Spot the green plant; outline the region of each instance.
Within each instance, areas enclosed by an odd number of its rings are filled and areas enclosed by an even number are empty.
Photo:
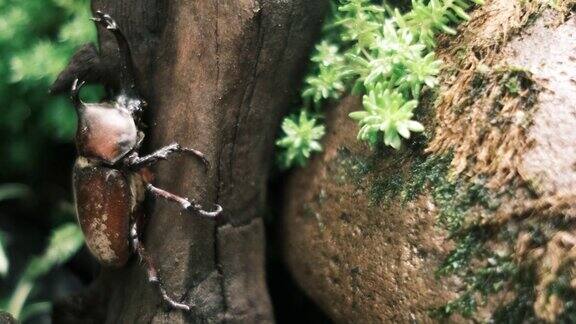
[[[0,161],[0,182],[6,177],[13,181],[13,176],[33,177],[39,168],[40,161],[51,156],[49,152],[54,146],[71,142],[76,126],[76,120],[73,107],[64,96],[54,97],[47,94],[49,85],[65,65],[76,48],[82,44],[96,39],[96,31],[89,19],[91,15],[88,0],[29,0],[25,1],[0,1],[0,116],[0,153],[3,157]],[[97,95],[93,89],[85,93],[92,98]]]
[[[455,35],[457,31],[449,25],[453,23],[457,23],[463,20],[471,19],[465,11],[470,8],[470,3],[481,5],[485,2],[481,0],[412,0],[412,10],[404,15],[400,14],[398,10],[394,10],[394,16],[400,27],[408,29],[423,43],[431,48],[435,47],[435,34],[442,32]]]
[[[40,277],[46,274],[54,267],[65,262],[73,256],[83,244],[83,236],[79,227],[74,223],[67,223],[55,229],[50,238],[49,243],[43,255],[31,259],[22,274],[12,294],[9,299],[3,302],[2,308],[12,314],[15,318],[23,321],[25,317],[37,312],[44,312],[49,309],[50,303],[46,302],[26,304],[27,300],[35,285],[36,280]]]
[[[285,149],[279,156],[279,162],[282,168],[287,168],[293,165],[304,166],[312,152],[318,152],[322,150],[321,144],[317,141],[325,134],[325,129],[323,125],[317,125],[317,118],[309,116],[308,111],[302,110],[299,115],[295,115],[285,119],[282,125],[282,129],[285,134],[285,136],[276,142],[278,146]]]
[[[345,92],[351,89],[353,93],[363,95],[363,111],[355,112],[349,115],[360,123],[359,139],[375,144],[381,133],[385,144],[397,149],[401,146],[401,137],[409,138],[411,132],[420,132],[424,130],[421,124],[413,120],[413,111],[418,105],[423,87],[434,88],[437,84],[436,76],[440,73],[441,62],[437,60],[432,50],[435,46],[434,37],[439,32],[454,34],[455,30],[450,25],[469,18],[465,11],[473,4],[482,4],[483,0],[412,0],[412,9],[405,13],[380,5],[375,5],[371,0],[342,0],[336,7],[325,28],[324,38],[317,47],[311,59],[312,63],[310,74],[305,80],[304,90],[302,94],[303,109],[315,110],[318,115],[326,101],[339,99]],[[281,159],[283,166],[303,165],[302,161]],[[281,150],[298,150],[286,141],[279,140]]]
[[[343,56],[338,53],[338,47],[326,41],[323,41],[316,46],[316,53],[312,56],[311,60],[317,64],[317,72],[307,77],[305,81],[306,85],[303,91],[302,96],[305,102],[309,104],[311,100],[315,105],[319,105],[323,100],[332,99],[339,99],[341,95],[346,89],[345,80],[351,72],[345,68],[345,61]]]
[[[6,241],[5,234],[4,232],[0,232],[0,276],[4,278],[8,274],[9,268],[9,261],[7,256],[5,247],[6,245]]]
[[[4,184],[0,184],[0,202],[8,200],[26,197],[30,194],[30,188],[25,185],[17,183],[6,183]],[[9,269],[9,262],[6,251],[7,240],[4,232],[0,231],[0,276],[5,278],[8,273]]]
[[[376,143],[380,133],[384,135],[384,144],[397,149],[401,146],[401,137],[408,139],[410,136],[410,132],[419,132],[424,129],[421,124],[411,119],[413,115],[412,111],[417,105],[417,101],[413,100],[409,101],[405,101],[402,95],[395,90],[383,89],[383,85],[379,84],[364,97],[363,103],[365,110],[351,113],[350,117],[359,121],[361,128],[358,134],[358,138],[367,141],[372,144]]]
[[[30,251],[40,249],[49,230],[71,219],[71,212],[65,209],[70,205],[69,170],[73,157],[72,141],[76,126],[76,116],[73,108],[66,96],[50,96],[47,90],[57,74],[65,65],[77,47],[84,43],[96,40],[96,30],[92,22],[87,18],[91,17],[89,0],[44,0],[0,1],[0,156],[0,201],[7,199],[23,198],[0,207],[0,217],[6,218],[13,227],[3,229],[0,241],[0,274],[8,273],[2,281],[2,309],[9,309],[18,314],[22,322],[32,313],[45,310],[50,303],[25,303],[29,294],[46,294],[46,288],[35,280],[59,261],[63,261],[69,257],[59,253],[60,257],[53,255],[56,244],[72,243],[70,253],[77,250],[76,243],[81,242],[81,236],[69,241],[65,235],[56,235],[44,256],[33,259],[27,268],[22,268],[30,257]],[[82,94],[95,100],[100,92],[92,87]],[[57,233],[67,233],[58,227]],[[30,270],[33,265],[37,270]]]

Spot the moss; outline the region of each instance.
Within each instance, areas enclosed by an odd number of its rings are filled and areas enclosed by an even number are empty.
[[[486,251],[482,244],[484,236],[482,231],[471,231],[466,233],[457,239],[457,245],[443,262],[441,266],[437,269],[436,274],[440,276],[453,274],[463,270],[468,266],[471,260],[481,254],[484,254]]]
[[[453,52],[453,56],[456,60],[458,67],[460,67],[465,63],[470,51],[467,45],[462,45],[457,47],[456,47]]]
[[[511,77],[504,84],[509,93],[515,96],[518,95],[518,94],[520,90],[520,82],[517,77]]]
[[[499,255],[493,252],[487,247],[486,243],[491,241],[498,233],[494,233],[493,229],[477,225],[483,211],[495,211],[500,205],[500,199],[483,184],[481,178],[472,183],[461,179],[453,179],[450,175],[450,165],[453,158],[452,154],[438,156],[432,156],[414,161],[410,171],[410,176],[403,190],[404,199],[407,201],[415,198],[428,188],[439,211],[438,216],[438,225],[446,229],[450,234],[456,245],[443,262],[436,272],[438,276],[458,275],[463,281],[464,289],[458,298],[432,311],[435,316],[445,317],[457,313],[467,317],[473,316],[477,309],[490,295],[500,291],[519,272],[509,255]]]
[[[463,276],[466,288],[464,292],[456,299],[439,308],[434,310],[433,314],[443,317],[449,316],[457,312],[466,317],[472,317],[476,314],[478,307],[486,303],[489,296],[502,291],[508,284],[511,278],[515,277],[519,271],[512,259],[508,256],[501,256],[493,254],[488,257],[485,265],[480,267],[476,267],[468,273]],[[511,322],[508,318],[505,322]]]
[[[378,205],[384,202],[388,204],[396,200],[396,198],[401,191],[405,183],[402,173],[396,173],[391,175],[387,175],[383,177],[379,177],[373,184],[370,188],[370,199],[373,205]]]
[[[538,321],[534,312],[533,304],[535,299],[534,287],[536,283],[536,276],[533,269],[530,267],[524,267],[517,270],[511,281],[511,286],[509,289],[516,292],[516,294],[511,301],[500,306],[494,311],[492,318],[495,323],[534,323]]]
[[[440,156],[432,156],[428,158],[418,158],[412,165],[410,175],[411,173],[411,178],[407,181],[407,185],[403,192],[404,200],[414,200],[424,189],[428,185],[433,188],[444,187],[446,186],[450,164],[452,157],[451,153]]]
[[[455,246],[437,270],[439,276],[457,276],[462,283],[459,297],[432,311],[435,316],[447,317],[455,313],[481,321],[515,323],[541,322],[544,318],[567,323],[576,321],[576,281],[570,284],[576,270],[566,271],[565,278],[560,275],[548,287],[541,283],[555,274],[546,264],[566,261],[569,249],[554,241],[561,230],[571,234],[575,226],[565,226],[566,218],[558,211],[560,202],[550,202],[548,218],[540,217],[542,211],[527,206],[536,206],[534,193],[523,187],[522,179],[517,178],[518,157],[531,145],[525,131],[532,121],[532,115],[540,90],[528,70],[512,66],[492,66],[498,59],[500,46],[534,21],[546,6],[536,1],[526,0],[506,26],[502,26],[503,33],[494,37],[500,40],[498,44],[478,44],[472,39],[469,43],[463,42],[449,54],[449,60],[463,66],[454,77],[450,71],[444,76],[451,81],[450,87],[444,90],[435,109],[441,124],[426,150],[436,155],[418,161],[411,166],[414,174],[404,192],[407,201],[416,198],[424,188],[428,188],[438,209],[438,225],[448,230]],[[544,317],[538,309],[543,285],[548,299],[560,299],[548,302],[540,307],[551,317]],[[505,163],[496,156],[482,157],[482,152],[500,152],[499,156],[507,155],[515,157]],[[532,241],[519,249],[520,235],[529,235]],[[485,305],[487,310],[495,310],[489,318],[479,318],[488,314],[477,310]],[[498,221],[502,214],[515,214],[503,222]],[[511,251],[523,251],[524,255],[513,255]],[[466,51],[467,46],[482,55]],[[506,201],[507,208],[500,208],[502,201]],[[517,207],[521,212],[509,210]],[[537,220],[526,221],[529,216]],[[530,263],[527,258],[537,258]],[[454,151],[454,156],[445,152]]]
[[[565,302],[563,306],[564,310],[560,316],[558,316],[557,321],[559,323],[576,323],[576,291],[571,283],[573,276],[567,268],[562,275],[549,287],[549,296],[555,295]]]
[[[350,181],[358,186],[364,178],[373,168],[373,163],[368,159],[352,153],[347,147],[343,146],[338,148],[336,162],[336,168],[334,176],[336,181],[341,184]]]
[[[456,313],[466,317],[475,318],[478,314],[478,308],[485,306],[493,295],[507,296],[493,314],[492,320],[520,322],[536,318],[533,307],[535,301],[534,280],[534,267],[518,266],[505,246],[514,243],[518,235],[518,228],[511,230],[507,227],[497,228],[483,225],[481,220],[500,208],[501,200],[509,193],[496,194],[485,186],[483,178],[477,178],[473,181],[453,176],[451,170],[452,154],[413,157],[416,152],[408,149],[399,154],[392,155],[375,153],[369,157],[355,155],[344,146],[338,150],[336,161],[337,172],[335,172],[337,178],[367,190],[373,204],[407,203],[425,192],[429,192],[438,208],[438,226],[447,230],[456,245],[436,271],[437,276],[458,276],[462,283],[459,297],[442,306],[430,311],[434,316],[446,318]],[[546,244],[549,239],[539,226],[533,224],[532,228],[522,227],[531,233],[534,245]],[[566,303],[566,309],[576,308],[571,303]],[[495,242],[505,242],[505,245],[494,245]],[[561,291],[562,286],[557,285],[555,289]]]

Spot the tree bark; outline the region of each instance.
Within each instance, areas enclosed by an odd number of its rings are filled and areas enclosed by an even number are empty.
[[[94,0],[91,8],[111,14],[125,32],[130,43],[141,89],[149,103],[148,122],[148,148],[152,150],[175,141],[183,145],[204,151],[213,167],[205,174],[201,165],[192,159],[179,158],[161,164],[156,171],[156,186],[197,200],[207,207],[218,202],[224,209],[224,220],[220,223],[194,215],[179,213],[178,208],[160,201],[150,209],[144,242],[158,266],[160,276],[170,293],[178,299],[196,305],[190,314],[166,309],[160,299],[158,293],[147,281],[145,272],[135,259],[124,269],[104,272],[89,294],[58,304],[54,312],[55,322],[135,323],[232,322],[273,322],[273,313],[265,282],[264,255],[265,244],[262,217],[265,209],[267,180],[273,154],[275,135],[306,66],[308,54],[318,33],[327,5],[326,1],[286,0],[261,1],[255,0],[177,1],[134,0],[128,1]],[[102,53],[114,53],[116,44],[107,32],[98,30]]]

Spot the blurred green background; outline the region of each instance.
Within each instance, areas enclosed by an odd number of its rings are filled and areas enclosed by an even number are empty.
[[[75,112],[66,96],[50,96],[47,91],[51,83],[65,66],[76,48],[85,43],[96,40],[96,30],[90,19],[89,0],[0,0],[0,309],[9,311],[25,323],[49,323],[50,300],[66,295],[80,288],[91,280],[96,267],[86,252],[76,253],[82,246],[82,236],[74,221],[70,177],[75,151],[73,140],[76,124]],[[90,88],[82,96],[96,98],[99,94],[98,89]]]

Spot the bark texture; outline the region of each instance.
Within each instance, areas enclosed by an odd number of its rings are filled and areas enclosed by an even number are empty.
[[[300,286],[337,322],[435,322],[429,311],[454,299],[463,291],[461,278],[435,276],[436,271],[455,245],[437,220],[443,207],[436,203],[434,192],[441,189],[431,184],[414,198],[403,201],[405,181],[418,176],[411,167],[417,159],[426,159],[425,153],[450,154],[451,176],[463,182],[484,179],[487,190],[503,197],[511,193],[497,209],[470,212],[481,215],[478,224],[514,228],[506,247],[494,240],[491,249],[505,251],[519,264],[531,264],[524,255],[541,253],[533,264],[537,274],[536,301],[529,307],[539,322],[559,320],[564,306],[558,299],[548,298],[547,287],[560,273],[558,264],[566,264],[564,251],[573,250],[573,244],[559,245],[559,237],[571,243],[576,231],[572,222],[565,226],[564,232],[550,223],[574,217],[576,178],[574,146],[576,105],[576,70],[575,63],[576,17],[541,7],[536,1],[528,1],[523,5],[509,0],[492,0],[472,14],[472,22],[460,28],[459,38],[442,38],[438,52],[446,65],[439,93],[434,102],[423,102],[422,106],[433,114],[424,120],[429,133],[428,144],[408,144],[400,151],[372,149],[356,140],[357,124],[348,117],[349,112],[362,110],[359,98],[348,97],[327,113],[328,131],[323,143],[325,151],[312,159],[308,167],[296,171],[289,179],[281,228],[285,259]],[[514,297],[511,291],[492,300],[473,317],[481,322],[489,321],[494,311]],[[505,87],[509,79],[499,77],[503,73],[526,73],[529,77],[519,83],[517,94],[511,95]],[[534,243],[531,232],[522,227],[550,228],[544,238],[548,243]],[[527,311],[523,318],[505,317],[507,321],[530,322]],[[452,322],[462,322],[463,318],[451,317]],[[529,90],[527,84],[538,86]]]
[[[190,314],[167,310],[159,299],[157,291],[147,283],[145,272],[135,259],[124,269],[104,273],[89,294],[59,304],[54,311],[55,322],[134,323],[273,322],[273,314],[265,282],[264,258],[265,240],[262,220],[266,199],[267,175],[272,162],[274,140],[281,119],[305,69],[308,54],[318,33],[327,5],[326,1],[286,0],[259,1],[255,0],[166,1],[158,0],[134,0],[128,1],[94,0],[91,8],[109,13],[126,33],[136,62],[138,82],[150,104],[148,120],[148,148],[152,150],[175,141],[204,152],[213,166],[206,174],[195,159],[178,158],[161,164],[156,171],[156,186],[197,200],[207,207],[216,202],[224,207],[224,220],[218,224],[211,220],[179,212],[175,206],[160,201],[153,206],[144,242],[158,266],[160,275],[170,293],[178,299],[196,305]],[[115,52],[116,44],[107,32],[99,30],[101,50],[106,54]]]

